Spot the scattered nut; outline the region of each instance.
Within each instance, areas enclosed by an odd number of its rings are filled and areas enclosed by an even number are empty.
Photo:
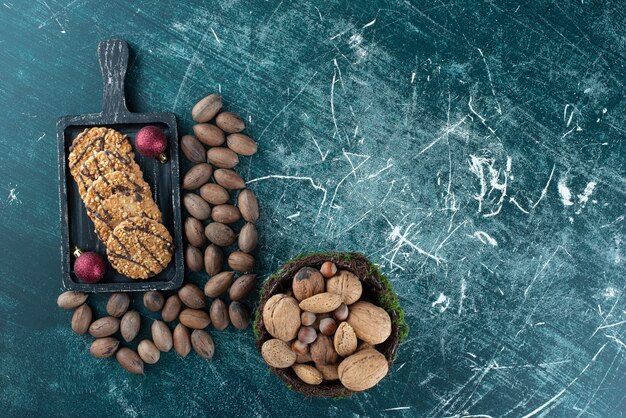
[[[115,352],[119,346],[119,342],[117,339],[109,337],[95,339],[90,347],[90,352],[94,357],[99,358],[104,358],[111,357]]]
[[[67,291],[60,294],[57,300],[57,304],[60,308],[67,309],[72,309],[76,308],[80,306],[87,300],[88,294],[81,292],[71,291]]]
[[[214,206],[212,210],[212,218],[215,222],[219,222],[225,224],[231,224],[236,222],[240,220],[241,216],[240,212],[238,208],[232,205],[227,204],[223,204]]]
[[[218,297],[224,293],[230,287],[234,280],[234,272],[230,271],[226,271],[217,274],[211,277],[207,282],[204,289],[204,294],[209,297],[214,298]]]
[[[241,176],[231,169],[223,169],[221,168],[214,171],[214,177],[216,182],[220,185],[226,189],[233,190],[237,190],[245,188],[245,182]]]
[[[212,243],[222,247],[228,247],[236,241],[236,235],[232,229],[226,225],[218,222],[213,222],[208,224],[205,228],[205,235]]]
[[[239,163],[239,159],[236,153],[229,148],[221,147],[211,147],[207,152],[207,160],[214,166],[220,168],[233,168]]]
[[[158,362],[160,358],[160,352],[156,345],[150,340],[146,339],[141,341],[138,345],[137,350],[138,354],[143,361],[148,364],[154,364]]]
[[[220,95],[212,94],[205,97],[193,106],[192,111],[192,117],[194,121],[201,122],[207,122],[215,117],[222,108],[222,99]]]
[[[211,165],[206,163],[200,163],[192,167],[184,176],[182,184],[182,188],[186,190],[192,190],[197,189],[209,181],[210,178],[213,173],[213,169]]]
[[[218,127],[212,124],[206,123],[199,123],[201,124],[194,125],[193,128],[194,133],[199,140],[206,145],[211,146],[218,146],[222,145],[225,141],[225,135],[223,131]]]
[[[120,322],[120,330],[122,337],[126,342],[130,342],[136,337],[139,332],[140,328],[141,318],[139,312],[132,310],[125,313]]]
[[[207,183],[201,187],[199,191],[202,198],[207,202],[213,205],[219,205],[227,203],[230,197],[228,191],[221,186],[217,184],[213,183]]]
[[[201,220],[205,220],[209,218],[211,213],[211,209],[208,203],[203,199],[199,196],[193,193],[186,193],[183,198],[183,204],[188,213],[193,217]]]
[[[234,251],[229,255],[228,260],[228,264],[231,269],[240,272],[249,272],[253,270],[255,264],[255,260],[253,256],[249,254],[245,253],[241,251]]]
[[[204,260],[205,270],[209,276],[214,276],[218,274],[222,270],[223,260],[223,253],[222,248],[214,244],[210,244],[205,250],[204,256]]]
[[[78,334],[85,334],[89,329],[91,323],[92,317],[92,311],[90,307],[86,303],[79,306],[74,312],[72,316],[71,323],[71,327],[74,332]]]
[[[116,333],[119,329],[120,325],[120,320],[117,318],[108,316],[99,319],[93,322],[89,327],[89,333],[93,336],[97,338],[106,337],[110,336]]]
[[[165,352],[169,352],[173,345],[173,339],[172,334],[168,326],[163,321],[155,320],[152,325],[151,329],[152,335],[152,339],[155,345],[160,351]]]
[[[207,327],[211,323],[210,318],[208,313],[202,310],[196,309],[192,309],[188,308],[183,310],[179,315],[179,322],[189,328],[194,329],[203,329]]]
[[[116,354],[116,358],[120,365],[126,370],[131,373],[136,374],[144,374],[144,364],[138,354],[129,348],[123,347],[118,350]]]
[[[161,313],[163,321],[167,322],[171,322],[175,320],[178,316],[182,306],[182,303],[178,295],[172,295],[166,300]]]
[[[106,310],[109,315],[116,317],[121,317],[127,310],[130,304],[130,297],[125,293],[118,292],[111,294],[106,306]]]
[[[206,161],[206,156],[204,147],[194,136],[190,135],[185,135],[181,138],[180,143],[181,149],[186,158],[193,162],[198,163],[202,163]]]
[[[212,359],[215,350],[215,346],[212,338],[208,332],[201,330],[195,329],[191,334],[191,344],[194,349],[198,355],[206,359]]]
[[[164,302],[164,298],[162,294],[157,291],[149,291],[144,294],[143,301],[146,308],[153,312],[157,312],[161,310],[163,306]]]
[[[247,274],[241,276],[233,282],[229,290],[229,296],[232,301],[237,301],[242,299],[246,297],[254,287],[256,280],[257,275],[251,274]]]
[[[243,134],[238,133],[234,133],[227,136],[227,146],[232,150],[238,154],[246,156],[251,156],[257,152],[257,146],[256,142],[249,137]]]
[[[246,223],[240,231],[238,241],[238,245],[241,251],[248,253],[251,253],[256,248],[258,240],[258,235],[257,230],[254,224],[250,223]]]
[[[178,295],[182,303],[188,307],[194,309],[201,309],[206,307],[205,296],[203,292],[199,287],[192,283],[188,283],[179,288]]]
[[[182,357],[186,357],[191,350],[191,345],[190,334],[187,328],[180,322],[175,328],[173,334],[173,343],[175,351]]]
[[[200,247],[205,244],[206,238],[204,232],[204,226],[201,221],[193,217],[189,217],[185,220],[184,227],[185,235],[189,244],[195,247]]]
[[[187,245],[185,252],[185,261],[188,269],[195,272],[201,271],[203,269],[204,265],[202,252],[197,248],[191,245]]]
[[[237,301],[232,301],[229,306],[228,312],[230,320],[234,327],[240,330],[243,330],[247,328],[249,324],[249,315],[248,311],[244,305]]]
[[[252,191],[248,189],[244,189],[239,193],[238,198],[238,206],[243,218],[248,222],[255,224],[259,217],[259,208],[257,199],[255,195]]]
[[[243,121],[239,116],[232,112],[220,112],[216,117],[215,121],[216,125],[220,128],[225,132],[230,133],[237,133],[242,131],[245,129],[245,125]]]
[[[227,327],[229,323],[229,319],[228,308],[225,303],[225,302],[218,298],[214,299],[210,307],[210,319],[212,324],[215,329],[219,330],[223,330]]]

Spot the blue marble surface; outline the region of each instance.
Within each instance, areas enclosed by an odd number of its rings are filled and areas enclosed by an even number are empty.
[[[624,232],[626,205],[626,11],[622,2],[367,1],[363,2],[249,1],[185,1],[3,0],[0,4],[0,242],[0,400],[3,414],[19,416],[475,416],[544,416],[621,417],[626,415],[626,322]],[[289,391],[269,372],[254,347],[252,332],[213,332],[217,352],[212,362],[168,353],[142,377],[128,375],[113,360],[96,360],[87,353],[91,338],[71,333],[70,314],[55,307],[60,287],[60,231],[58,212],[55,122],[61,115],[99,112],[101,108],[101,78],[95,52],[100,39],[125,38],[132,47],[126,98],[132,111],[176,111],[181,132],[191,131],[190,107],[208,92],[221,92],[228,107],[246,118],[249,133],[259,142],[260,153],[244,160],[239,169],[261,200],[259,272],[264,278],[295,253],[320,250],[358,250],[370,256],[392,280],[412,329],[388,377],[372,390],[345,401],[309,400]],[[103,314],[104,297],[91,298],[98,315]],[[206,279],[199,274],[188,279],[202,284]]]

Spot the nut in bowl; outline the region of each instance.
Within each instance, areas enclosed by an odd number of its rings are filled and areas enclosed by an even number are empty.
[[[403,312],[387,278],[363,254],[330,252],[296,257],[288,262],[265,282],[262,288],[254,326],[257,348],[273,372],[290,388],[305,395],[321,397],[349,397],[358,392],[371,389],[387,375],[395,358],[399,344],[406,336],[408,331]]]

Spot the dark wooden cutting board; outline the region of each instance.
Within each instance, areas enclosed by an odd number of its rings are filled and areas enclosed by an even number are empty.
[[[64,289],[91,292],[136,291],[177,289],[181,285],[184,275],[184,268],[182,247],[177,123],[175,113],[134,113],[129,111],[126,105],[124,90],[124,80],[128,64],[128,45],[124,40],[101,41],[97,50],[103,78],[103,109],[101,113],[60,117],[57,127],[61,229],[62,278]],[[84,251],[95,251],[106,257],[106,248],[94,232],[94,226],[79,195],[77,185],[69,171],[67,160],[70,145],[75,137],[86,128],[97,126],[110,127],[128,136],[133,146],[137,132],[146,125],[155,125],[162,129],[168,139],[167,162],[163,164],[156,159],[147,158],[135,151],[135,159],[144,173],[144,178],[150,185],[154,199],[162,213],[163,223],[172,235],[176,246],[172,262],[159,274],[147,280],[133,280],[117,272],[107,263],[107,271],[102,281],[95,284],[82,283],[73,272],[72,266],[74,261],[73,250],[76,247]]]

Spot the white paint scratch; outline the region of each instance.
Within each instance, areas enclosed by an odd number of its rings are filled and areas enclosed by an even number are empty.
[[[438,307],[438,308],[440,312],[441,313],[445,312],[449,306],[450,302],[449,298],[443,293],[440,293],[438,297],[431,305],[431,307]]]
[[[212,27],[210,29],[212,33],[214,36],[214,37],[218,43],[219,44],[221,44],[221,40],[218,37],[216,33]]]
[[[559,194],[561,197],[562,204],[565,206],[569,206],[573,205],[572,199],[572,195],[569,188],[567,187],[566,183],[567,179],[565,177],[561,177],[559,180],[558,185],[558,190]]]
[[[366,24],[362,27],[364,29],[373,25],[376,23],[376,19],[373,19],[373,20]]]
[[[597,184],[595,181],[590,181],[586,186],[582,194],[577,195],[579,203],[583,205],[583,208],[586,203],[587,203]]]
[[[497,241],[487,233],[483,231],[477,231],[472,235],[476,238],[482,243],[484,244],[488,244],[494,247],[498,245]]]
[[[499,114],[503,114],[502,113],[501,107],[496,95],[495,90],[492,79],[491,73],[485,57],[481,49],[477,48],[482,58],[486,68],[489,82],[491,87],[492,94],[494,98],[496,101],[496,109]]]
[[[546,195],[550,184],[552,180],[555,169],[555,164],[553,164],[553,166],[547,182],[542,191],[539,198],[532,206],[533,209],[537,206]]]
[[[464,123],[468,116],[469,115],[467,115],[463,117],[463,118],[453,125],[446,128],[442,134],[436,138],[416,155],[416,157],[423,154],[425,152],[440,141],[441,140],[445,138],[447,138],[448,134],[454,132],[458,126],[459,126]]]
[[[281,175],[270,175],[262,177],[253,179],[246,182],[246,184],[251,184],[260,181],[271,179],[295,180],[311,182],[310,183],[315,190],[321,190],[323,193],[323,198],[320,205],[317,216],[320,214],[327,197],[327,189],[322,186],[316,183],[312,177],[293,176]]]

